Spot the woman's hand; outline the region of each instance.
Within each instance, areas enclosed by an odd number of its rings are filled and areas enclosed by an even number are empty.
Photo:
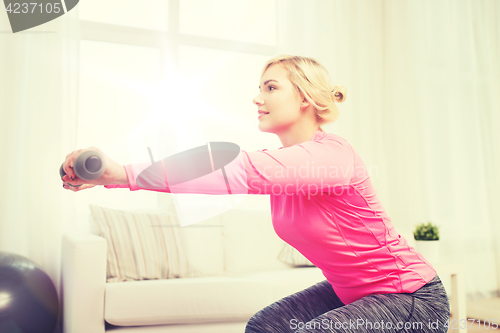
[[[84,184],[80,186],[76,186],[76,187],[68,185],[68,183],[64,182],[63,187],[64,188],[72,191],[75,192],[82,191],[80,190],[91,188],[96,186],[97,185],[89,184]]]
[[[116,163],[107,156],[99,149],[95,147],[88,147],[90,148],[77,150],[67,155],[65,160],[63,163],[63,169],[66,174],[62,179],[64,188],[71,190],[75,192],[85,189],[91,188],[97,185],[101,185],[120,184],[124,182],[124,177],[126,180],[126,174],[123,166]],[[83,180],[77,177],[73,169],[73,164],[77,157],[82,153],[89,150],[98,151],[104,156],[105,160],[106,168],[102,176],[93,180]],[[80,186],[75,186],[76,185],[82,185]]]

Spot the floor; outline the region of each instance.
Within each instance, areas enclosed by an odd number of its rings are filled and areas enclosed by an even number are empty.
[[[467,327],[467,332],[470,333],[485,333],[494,331],[495,332],[500,332],[500,328],[496,329],[490,326],[490,328],[485,328],[489,325],[486,322],[486,325],[482,322],[479,323],[476,321],[473,322],[471,318],[468,322]],[[450,328],[447,333],[452,333],[457,331],[455,328],[455,330]]]
[[[500,297],[485,299],[477,300],[467,300],[467,315],[468,319],[467,324],[467,329],[468,333],[486,333],[494,331],[500,333]],[[455,332],[458,330],[450,328],[447,332],[451,333]],[[493,323],[498,324],[499,328],[495,329]]]
[[[490,332],[493,330],[495,332],[500,332],[500,328],[498,329],[494,329],[491,325],[489,329],[485,328],[483,321],[479,323],[476,321],[473,322],[471,318],[467,324],[467,332],[470,333],[485,333]],[[458,331],[455,329],[450,328],[447,333],[452,333]]]

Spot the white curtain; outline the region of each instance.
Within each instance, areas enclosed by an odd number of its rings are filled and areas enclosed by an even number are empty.
[[[0,146],[2,185],[0,200],[0,250],[25,256],[40,266],[51,278],[60,294],[60,256],[61,236],[64,231],[70,228],[71,221],[75,216],[71,197],[64,194],[58,172],[61,163],[74,144],[76,137],[76,114],[79,29],[73,11],[66,14],[63,19],[57,19],[32,29],[12,34],[6,12],[1,12],[0,17]]]
[[[463,1],[388,2],[384,14],[393,19],[384,23],[386,50],[384,54],[385,81],[384,108],[384,143],[393,156],[388,166],[388,197],[394,218],[401,222],[432,220],[441,226],[442,243],[441,250],[443,259],[450,262],[459,262],[465,265],[467,291],[470,297],[484,297],[497,293],[500,285],[500,250],[497,236],[500,225],[500,216],[496,207],[500,196],[494,189],[499,187],[500,179],[497,172],[500,166],[500,136],[495,129],[499,127],[500,92],[500,33],[497,25],[500,14],[500,3],[496,1]]]
[[[500,138],[497,130],[500,125],[500,33],[498,27],[500,16],[500,2],[492,0],[405,1],[397,0],[359,1],[328,1],[278,0],[278,52],[305,55],[317,58],[328,68],[335,84],[341,84],[347,87],[347,101],[339,106],[342,114],[337,123],[324,128],[346,138],[357,149],[370,171],[373,183],[396,228],[413,230],[417,223],[431,221],[440,226],[441,244],[441,262],[465,264],[466,269],[466,283],[468,298],[485,297],[497,294],[500,284],[500,245],[497,239],[500,228],[499,194]]]

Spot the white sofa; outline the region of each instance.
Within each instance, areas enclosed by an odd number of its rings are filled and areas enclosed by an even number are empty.
[[[188,259],[199,266],[208,275],[197,278],[184,278],[106,283],[107,244],[105,239],[92,233],[64,233],[62,245],[62,285],[64,333],[98,333],[110,331],[131,332],[200,333],[229,333],[244,332],[248,320],[259,310],[284,297],[313,285],[326,279],[317,267],[294,267],[277,260],[284,243],[273,231],[268,196],[259,196],[258,201],[268,204],[241,205],[208,220],[197,224],[195,228],[185,229]]]

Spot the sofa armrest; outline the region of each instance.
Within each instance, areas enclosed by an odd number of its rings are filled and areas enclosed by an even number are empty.
[[[105,239],[96,235],[90,234],[64,233],[62,240],[62,280],[63,314],[64,318],[63,323],[65,333],[105,333],[104,310],[105,293],[106,283],[107,253],[107,244]]]

